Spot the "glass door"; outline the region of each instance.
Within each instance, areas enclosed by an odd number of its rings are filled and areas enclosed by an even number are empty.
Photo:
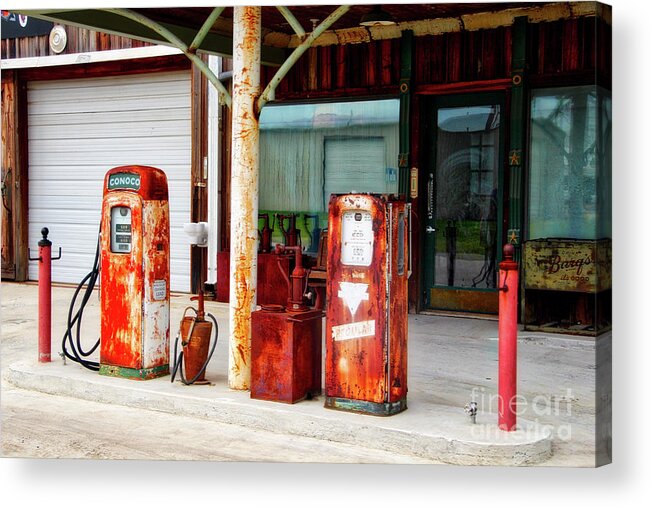
[[[427,194],[427,212],[425,228],[425,305],[434,309],[483,313],[497,313],[497,264],[501,258],[502,228],[503,148],[504,100],[502,94],[474,94],[470,96],[437,97],[425,112],[427,121],[426,140],[429,146]]]

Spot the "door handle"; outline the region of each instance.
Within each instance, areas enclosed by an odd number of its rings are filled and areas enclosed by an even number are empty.
[[[428,233],[432,233],[436,231],[436,229],[430,226],[427,226],[425,229],[426,232]]]
[[[433,219],[434,205],[434,177],[433,173],[430,173],[427,185],[427,211],[428,219],[431,220]]]

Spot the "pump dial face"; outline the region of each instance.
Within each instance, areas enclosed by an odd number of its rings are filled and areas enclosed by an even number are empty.
[[[373,242],[374,238],[373,231],[372,217],[370,211],[345,211],[342,216],[341,259],[342,264],[352,266],[362,266],[367,267],[371,265],[373,249]]]
[[[132,246],[132,235],[131,210],[129,207],[121,206],[116,206],[111,209],[111,252],[116,253],[130,253]]]

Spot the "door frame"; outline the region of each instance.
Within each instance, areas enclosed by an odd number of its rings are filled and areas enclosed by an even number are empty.
[[[507,167],[505,153],[508,135],[507,90],[468,92],[453,94],[422,96],[421,116],[423,128],[422,145],[428,147],[423,150],[423,157],[425,192],[422,209],[423,215],[421,234],[423,239],[422,256],[423,261],[421,302],[423,309],[438,310],[431,307],[431,288],[438,287],[445,290],[467,291],[475,296],[488,292],[497,294],[497,288],[479,288],[451,287],[434,284],[435,262],[434,248],[436,236],[426,231],[427,227],[435,227],[436,170],[437,144],[435,134],[437,119],[436,112],[442,108],[467,107],[496,104],[500,106],[501,110],[498,156],[498,189],[496,245],[496,270],[502,258],[502,249],[498,247],[503,243],[504,233],[505,193],[505,180]],[[478,310],[450,310],[451,311],[485,313]],[[430,174],[434,176],[431,188],[430,186]],[[434,136],[434,142],[430,142],[431,137]],[[439,308],[443,311],[450,311],[447,309]]]

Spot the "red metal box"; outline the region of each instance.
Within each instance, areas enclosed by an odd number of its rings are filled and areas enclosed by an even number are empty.
[[[252,312],[251,351],[251,398],[292,403],[321,394],[322,370],[322,312],[317,310],[302,312],[280,312],[263,310]]]

